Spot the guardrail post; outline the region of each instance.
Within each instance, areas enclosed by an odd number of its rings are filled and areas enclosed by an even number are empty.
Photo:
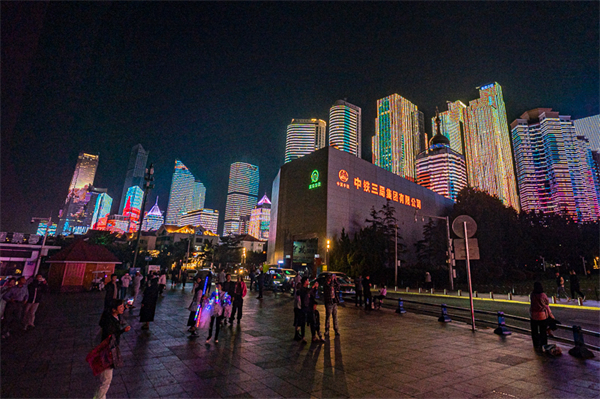
[[[430,291],[433,296],[434,293],[434,288],[430,288],[432,289]]]
[[[490,299],[494,299],[494,295],[493,292],[490,291],[489,294]]]
[[[395,285],[394,291],[398,292],[396,291],[398,291],[398,287],[396,286]]]
[[[450,322],[452,321],[447,313],[447,309],[446,304],[441,304],[441,315],[438,319],[439,322],[443,322],[445,323]]]
[[[406,287],[406,293],[409,293],[410,288],[408,287]]]
[[[403,314],[407,312],[404,308],[403,305],[403,300],[404,299],[400,298],[398,300],[398,307],[394,313]]]
[[[550,303],[556,304],[557,303],[556,298],[555,296],[552,296],[552,302]]]
[[[473,294],[473,296],[477,298],[478,296],[477,291],[474,291]]]
[[[498,326],[494,331],[495,334],[502,335],[511,335],[511,331],[509,331],[507,327],[506,328],[504,313],[499,311],[498,313],[497,311],[498,322]]]
[[[345,301],[343,300],[343,296],[341,290],[339,293],[339,303],[344,303]]]
[[[508,300],[512,300],[513,298],[512,297],[512,293],[510,292],[509,291],[507,295],[508,299]]]
[[[419,295],[420,294],[422,293],[422,289],[420,287],[418,290]]]
[[[580,326],[573,325],[572,330],[573,328],[573,339],[576,346],[569,350],[569,354],[575,357],[580,358],[586,359],[593,358],[594,354],[585,346],[583,334]]]
[[[447,295],[447,289],[444,289],[443,294],[446,295]]]
[[[578,304],[579,306],[583,306],[583,302],[581,297],[579,297],[578,299],[577,297]]]
[[[461,297],[459,296],[461,296],[461,291],[459,288],[457,291],[457,296]]]

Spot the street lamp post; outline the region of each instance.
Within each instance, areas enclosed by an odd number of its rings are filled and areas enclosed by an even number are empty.
[[[449,275],[450,289],[453,290],[454,288],[454,281],[453,283],[454,277],[453,273],[454,265],[454,259],[452,255],[452,242],[450,234],[449,216],[443,217],[436,216],[430,215],[421,215],[422,217],[426,217],[438,219],[446,221],[447,245],[448,259]],[[415,210],[415,223],[417,220],[417,213]]]
[[[32,218],[32,223],[36,220],[41,220],[39,221],[47,220],[46,228],[45,231],[42,243],[36,264],[36,267],[33,275],[34,277],[37,275],[41,263],[41,259],[43,255],[48,234],[48,232],[51,226],[52,222],[52,217],[50,214],[50,217],[46,219],[47,218],[38,218],[36,217]]]
[[[395,263],[394,267],[395,271],[395,287],[399,286],[398,285],[398,249],[397,251],[398,245],[398,226],[396,223],[395,228]]]
[[[137,236],[134,255],[133,267],[136,267],[136,263],[137,259],[142,226],[144,217],[144,212],[147,196],[149,192],[154,186],[153,182],[154,180],[154,171],[153,164],[150,164],[150,167],[146,169],[146,173],[144,177],[145,182],[144,185],[144,191],[142,204],[140,212],[140,221],[137,232]]]
[[[330,240],[327,240],[327,244],[326,259],[326,263],[327,269],[329,272],[329,254],[330,244]]]

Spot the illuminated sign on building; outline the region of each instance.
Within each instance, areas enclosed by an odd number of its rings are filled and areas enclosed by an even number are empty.
[[[311,182],[313,182],[309,185],[309,189],[313,189],[319,187],[321,187],[321,183],[319,180],[319,174],[318,170],[313,170],[313,171],[311,174]]]
[[[379,196],[386,199],[408,206],[419,209],[421,209],[421,199],[418,199],[371,181],[365,180],[357,176],[353,180],[353,184],[357,190],[361,190],[364,192]],[[346,170],[340,170],[338,176],[341,181],[337,181],[337,186],[347,189],[350,189],[350,185],[345,183],[344,178],[346,181],[350,178]]]

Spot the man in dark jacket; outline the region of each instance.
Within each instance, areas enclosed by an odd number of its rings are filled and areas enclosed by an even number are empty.
[[[263,297],[263,290],[265,282],[265,274],[261,269],[260,273],[257,278],[257,282],[259,293],[257,299],[262,299]]]
[[[371,286],[370,277],[371,276],[367,275],[362,282],[364,294],[365,309],[367,310],[371,310],[372,308],[372,299]]]
[[[312,312],[314,301],[315,301],[316,291],[318,287],[318,283],[316,281],[312,288],[309,288],[309,281],[307,277],[303,277],[301,283],[302,287],[297,293],[298,297],[299,296],[301,308],[300,317],[300,335],[302,343],[306,343],[305,334],[305,327],[307,322],[311,322],[311,329],[314,328],[311,321],[310,316]]]
[[[105,294],[104,309],[109,311],[111,306],[112,306],[113,300],[117,299],[117,296],[119,291],[117,285],[117,275],[112,273],[111,277],[111,281],[105,285],[106,296]]]
[[[571,270],[570,273],[570,283],[571,297],[574,301],[575,300],[577,299],[576,294],[577,294],[583,298],[581,299],[585,302],[586,298],[580,290],[580,284],[577,276],[575,270]]]
[[[32,282],[27,286],[29,294],[28,302],[25,304],[24,317],[23,322],[25,331],[26,330],[31,327],[34,327],[35,315],[39,305],[42,299],[43,294],[48,291],[48,285],[46,281],[39,273]]]
[[[356,296],[355,306],[362,306],[363,298],[363,288],[362,283],[363,279],[361,275],[359,275],[354,281],[355,286]]]
[[[340,335],[338,329],[337,306],[339,303],[339,299],[337,295],[336,295],[339,290],[340,286],[335,275],[330,275],[327,276],[324,286],[323,287],[324,302],[326,309],[326,314],[325,329],[324,336],[329,337],[330,324],[330,320],[333,315],[333,324],[336,337]]]

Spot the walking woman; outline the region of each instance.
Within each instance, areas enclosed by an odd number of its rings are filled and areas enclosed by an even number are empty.
[[[154,321],[155,311],[159,293],[158,284],[158,278],[154,277],[150,282],[148,287],[144,290],[143,295],[140,312],[140,322],[145,323],[142,327],[142,330],[149,330],[149,322]]]
[[[534,288],[531,294],[530,317],[531,315],[531,333],[534,349],[538,351],[541,351],[544,345],[547,345],[547,328],[549,319],[554,317],[549,306],[549,300],[544,292],[542,284],[539,282],[534,282]]]
[[[204,286],[202,282],[202,277],[198,275],[195,278],[193,293],[193,298],[192,302],[189,307],[190,313],[188,320],[187,326],[191,328],[188,329],[192,336],[197,336],[196,328],[197,320],[200,316],[200,312],[198,310],[198,306],[200,306],[200,310],[202,309],[204,296]]]

